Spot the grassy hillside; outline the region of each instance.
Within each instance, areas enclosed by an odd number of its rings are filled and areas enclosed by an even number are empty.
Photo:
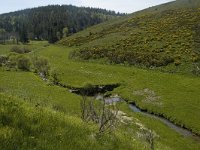
[[[95,146],[95,149],[107,149],[105,148],[113,149],[117,148],[124,149],[140,149],[140,147],[143,149],[139,141],[135,142],[131,140],[125,139],[123,130],[116,131],[116,134],[109,135],[105,135],[101,137],[103,139],[97,139],[93,137],[95,133],[96,127],[94,124],[87,124],[83,122],[80,118],[67,115],[51,109],[52,108],[46,108],[39,106],[37,107],[26,102],[22,99],[12,96],[10,96],[0,93],[0,116],[1,120],[0,129],[0,147],[2,150],[23,149],[44,149],[48,150],[53,149],[74,149],[72,150],[81,149],[93,149]],[[132,137],[126,135],[129,139]],[[130,140],[131,142],[127,144]]]
[[[1,123],[0,128],[2,135],[0,140],[2,149],[11,149],[15,148],[24,149],[42,148],[49,149],[77,149],[78,147],[82,149],[115,149],[146,149],[150,146],[144,139],[138,136],[141,127],[145,127],[150,129],[156,133],[155,144],[155,149],[175,149],[173,150],[192,149],[190,150],[199,149],[199,142],[189,137],[185,137],[180,135],[161,122],[152,118],[135,113],[133,113],[125,102],[121,103],[119,107],[121,111],[125,112],[127,117],[131,117],[133,121],[127,124],[122,124],[111,134],[106,134],[100,139],[93,136],[97,131],[97,125],[92,123],[85,123],[81,121],[80,114],[80,101],[81,97],[68,92],[67,90],[57,86],[54,86],[42,80],[35,74],[31,72],[25,72],[18,69],[9,71],[5,68],[1,66],[0,73],[0,85]],[[191,129],[196,133],[199,133],[199,118],[198,101],[199,97],[198,92],[200,82],[198,78],[193,78],[177,75],[164,74],[159,72],[147,71],[131,67],[127,67],[115,65],[106,65],[88,62],[81,62],[68,59],[69,53],[75,49],[53,45],[46,47],[44,43],[34,42],[26,46],[30,48],[35,47],[32,53],[25,54],[28,56],[37,55],[47,57],[50,62],[51,68],[56,68],[60,75],[61,83],[69,86],[81,87],[88,83],[95,85],[100,84],[120,83],[122,85],[114,91],[113,94],[117,93],[128,100],[134,100],[140,106],[154,112],[161,113],[175,122],[181,124]],[[135,95],[135,91],[141,90],[147,88],[155,92],[160,98],[155,101],[147,101],[143,100],[142,96]],[[3,54],[9,53],[10,45],[3,45],[4,49]]]
[[[165,4],[147,9],[118,19],[95,26],[68,38],[66,38],[60,41],[61,44],[69,46],[79,46],[78,50],[70,54],[72,58],[87,60],[96,59],[111,63],[122,64],[136,65],[154,68],[155,67],[172,72],[181,72],[198,74],[198,67],[200,59],[199,43],[200,43],[199,31],[200,27],[199,26],[200,22],[199,18],[200,12],[200,2],[197,0],[185,1],[187,0],[178,0],[178,1]]]
[[[45,109],[41,107],[36,107],[27,103],[23,100],[13,96],[9,96],[1,93],[0,98],[1,116],[0,114],[1,122],[0,132],[1,136],[0,141],[1,143],[0,148],[3,149],[36,149],[34,148],[41,149],[48,149],[57,148],[62,149],[66,148],[73,149],[80,147],[83,149],[87,149],[85,144],[88,144],[89,147],[93,145],[91,140],[87,139],[84,141],[85,143],[81,143],[81,139],[87,137],[85,136],[91,133],[91,129],[87,127],[80,119],[62,114],[63,113],[56,112],[50,109]],[[80,141],[79,143],[76,143],[76,139]]]
[[[72,86],[77,87],[82,87],[88,83],[95,85],[99,85],[118,83],[122,85],[113,92],[118,93],[124,98],[130,101],[135,101],[140,107],[159,114],[163,114],[165,116],[178,124],[185,126],[193,130],[197,133],[200,133],[199,110],[198,106],[200,105],[199,100],[199,96],[200,80],[198,77],[191,77],[176,75],[138,69],[131,67],[127,67],[116,65],[109,65],[101,64],[75,61],[68,59],[70,53],[74,49],[66,49],[63,47],[52,46],[45,50],[39,52],[39,55],[43,56],[48,57],[52,65],[52,67],[57,68],[58,72],[60,72],[61,83]],[[161,97],[154,101],[148,101],[144,100],[145,95],[139,95],[135,94],[135,91],[143,90],[145,89],[149,89],[155,92],[158,97]],[[192,118],[189,116],[193,116]],[[190,103],[191,105],[187,104]]]
[[[31,72],[26,72],[16,69],[8,71],[7,67],[1,67],[0,72],[0,85],[1,123],[0,128],[2,135],[0,140],[2,149],[10,149],[14,148],[27,149],[42,148],[49,149],[53,149],[57,148],[62,149],[77,149],[78,146],[82,149],[108,149],[145,149],[150,146],[144,139],[137,136],[140,131],[141,125],[155,132],[158,137],[155,140],[155,147],[158,149],[172,149],[176,150],[189,149],[199,149],[199,142],[189,137],[183,137],[167,126],[159,121],[140,114],[134,113],[129,109],[128,105],[124,102],[120,104],[120,110],[126,113],[126,116],[130,117],[134,120],[127,124],[122,124],[111,134],[105,134],[101,139],[92,137],[97,131],[97,125],[92,123],[88,124],[81,121],[80,116],[80,101],[81,97],[75,95],[60,87],[52,85],[44,81],[35,74]],[[34,51],[25,55],[31,57],[35,55],[43,56],[48,58],[52,69],[56,68],[59,73],[62,84],[77,87],[81,87],[88,83],[95,85],[102,84],[119,83],[122,85],[111,93],[118,94],[129,101],[133,100],[141,107],[157,113],[163,114],[176,123],[181,124],[199,134],[199,121],[198,98],[199,100],[198,88],[200,82],[198,78],[193,78],[177,75],[173,75],[150,71],[143,70],[132,67],[127,67],[116,65],[108,65],[86,62],[79,62],[68,59],[68,55],[75,49],[56,45],[46,46],[46,43],[34,42],[26,46]],[[156,93],[160,98],[154,101],[147,101],[143,99],[143,96],[135,95],[136,91],[142,90],[147,88]],[[9,53],[11,45],[5,45],[1,47],[4,55]],[[74,139],[68,137],[75,135]]]
[[[150,113],[157,114],[186,129],[197,135],[200,135],[200,96],[199,92],[200,86],[200,78],[190,74],[192,73],[196,75],[200,74],[200,44],[200,22],[199,18],[200,12],[200,2],[197,0],[177,0],[176,2],[172,2],[134,13],[87,29],[60,41],[59,44],[50,45],[45,41],[32,41],[28,44],[24,45],[20,45],[10,44],[0,45],[0,149],[7,150],[18,149],[22,150],[31,149],[68,149],[72,150],[81,149],[93,150],[94,148],[98,150],[110,149],[139,150],[147,150],[153,145],[155,149],[168,150],[200,150],[200,137],[179,134],[178,132],[161,121],[153,117],[132,111],[127,103],[131,102],[135,103],[138,107]],[[85,87],[85,85],[107,85],[116,83],[120,85],[112,91],[105,93],[108,95],[118,95],[125,100],[117,103],[119,110],[117,117],[117,124],[113,129],[99,135],[99,123],[82,121],[81,116],[81,96],[71,93],[67,87]],[[41,68],[37,68],[38,63]]]
[[[54,86],[50,86],[32,73],[23,72],[7,71],[1,69],[0,72],[1,81],[0,88],[0,120],[1,118],[0,127],[0,149],[4,150],[13,149],[93,149],[94,147],[97,149],[103,149],[107,148],[112,149],[120,148],[124,149],[138,149],[142,148],[143,142],[138,139],[137,142],[130,140],[132,136],[137,137],[131,134],[126,136],[123,134],[127,134],[126,130],[120,127],[112,134],[106,134],[97,139],[95,135],[98,131],[96,124],[83,122],[80,117],[80,97],[70,93],[65,89]]]

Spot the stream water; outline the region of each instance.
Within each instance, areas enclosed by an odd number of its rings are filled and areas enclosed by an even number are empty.
[[[80,95],[91,96],[95,98],[96,100],[100,100],[104,99],[106,103],[110,103],[124,101],[122,98],[117,95],[108,97],[104,97],[104,93],[108,92],[106,91],[111,91],[115,88],[119,86],[119,84],[114,84],[112,85],[96,86],[85,89],[83,88],[68,88],[70,89],[69,91],[76,94]],[[159,120],[166,125],[180,134],[187,137],[191,137],[195,139],[200,141],[200,136],[196,135],[189,130],[175,124],[165,118],[164,117],[149,113],[146,111],[141,110],[141,109],[134,104],[129,104],[130,109],[133,111],[133,112],[142,114],[155,119]],[[62,87],[67,88],[69,87],[66,87],[62,86]]]
[[[129,106],[131,109],[132,110],[136,113],[139,113],[145,115],[149,117],[154,118],[161,121],[162,122],[166,125],[180,134],[184,136],[195,137],[195,138],[199,137],[197,136],[190,131],[181,127],[177,125],[176,125],[168,120],[162,117],[149,113],[145,111],[143,111],[135,105],[133,104],[129,104]]]
[[[121,85],[117,84],[108,85],[98,86],[98,85],[88,88],[74,88],[68,87],[64,85],[60,84],[57,85],[64,88],[68,88],[71,93],[74,93],[80,95],[91,96],[95,98],[97,100],[101,100],[104,98],[105,102],[109,104],[110,103],[124,101],[122,98],[117,95],[108,97],[103,97],[105,96],[103,94],[107,92],[107,91],[111,91],[115,88]],[[182,135],[187,137],[191,137],[199,141],[200,141],[200,136],[198,135],[196,135],[189,130],[181,127],[177,125],[176,125],[165,118],[164,117],[149,113],[146,111],[141,110],[141,109],[134,104],[129,104],[130,109],[133,111],[133,112],[142,114],[156,119],[159,120],[169,127],[177,132]],[[46,82],[46,80],[48,79],[44,78]]]
[[[146,116],[159,120],[166,125],[180,134],[186,137],[190,137],[200,140],[200,137],[194,134],[190,131],[177,125],[176,125],[165,118],[154,114],[152,114],[142,110],[139,108],[134,104],[129,104],[130,109],[134,112],[137,113],[139,113]],[[100,94],[96,96],[95,99],[100,100],[104,99],[106,103],[110,103],[124,101],[124,100],[117,95],[116,95],[112,97],[106,97],[104,98],[102,94]]]

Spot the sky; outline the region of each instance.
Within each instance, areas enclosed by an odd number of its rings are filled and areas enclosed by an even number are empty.
[[[60,4],[58,5],[66,4],[64,5],[71,4],[77,6],[95,7],[98,8],[105,8],[109,10],[113,10],[117,12],[130,13],[147,8],[153,6],[171,1],[173,0],[1,0],[0,10],[0,14],[23,9],[28,8],[36,7],[40,6],[44,6],[52,4]]]

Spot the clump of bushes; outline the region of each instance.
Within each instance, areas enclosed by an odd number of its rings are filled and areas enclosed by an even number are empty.
[[[181,60],[179,59],[175,59],[174,64],[175,66],[179,66],[181,64]]]
[[[41,77],[46,78],[49,74],[50,66],[48,61],[49,60],[43,57],[39,57],[41,58],[35,57],[37,58],[34,58],[33,63],[36,74],[37,73],[41,75],[39,76],[43,76]]]
[[[200,58],[199,54],[195,53],[192,53],[192,57],[191,58],[192,62],[194,62],[194,63],[199,61],[200,59]]]
[[[9,58],[5,55],[0,55],[0,66],[1,66],[5,65],[8,59]]]
[[[181,64],[181,56],[180,55],[176,55],[174,59],[174,65],[177,66]]]
[[[30,71],[31,63],[31,61],[29,57],[23,55],[19,57],[17,61],[17,65],[18,69],[20,69],[26,71]]]
[[[58,85],[59,84],[61,79],[60,78],[60,74],[58,70],[54,69],[51,71],[51,82],[52,80],[53,84]]]
[[[196,62],[198,63],[194,63],[192,67],[192,73],[197,76],[200,76],[200,62]]]
[[[30,59],[30,57],[23,54],[19,54],[14,52],[12,52],[7,56],[1,55],[0,58],[0,65],[3,66],[3,65],[9,69],[20,69],[24,71],[28,71],[35,70],[33,71],[39,74],[45,78],[49,75],[50,66],[48,60],[48,59],[41,57],[35,57],[32,59]]]
[[[30,71],[31,67],[31,61],[29,57],[24,55],[20,55],[15,53],[10,53],[9,56],[7,56],[8,59],[6,60],[5,65],[6,67],[11,68],[17,69],[17,68],[22,70],[25,71]]]
[[[98,59],[107,58],[107,60],[111,63],[119,64],[138,65],[149,67],[154,66],[156,67],[165,66],[169,64],[174,62],[174,60],[170,55],[166,54],[155,53],[147,52],[136,52],[131,50],[115,49],[115,48],[111,50],[111,48],[105,49],[107,48],[101,47],[97,47],[99,48],[88,48],[80,49],[79,51],[75,51],[71,52],[70,57],[71,58],[79,58],[85,60],[94,59]]]
[[[53,84],[57,85],[59,84],[61,79],[60,78],[60,74],[59,70],[53,69],[51,71],[48,59],[44,57],[38,57],[36,56],[31,58],[28,56],[23,54],[19,54],[17,53],[11,52],[8,56],[0,55],[0,66],[5,66],[7,70],[11,70],[12,69],[16,70],[19,69],[23,71],[32,71],[38,74],[43,80],[47,80],[47,77],[49,77],[49,78]]]
[[[10,51],[13,52],[20,54],[28,53],[32,51],[28,48],[26,47],[13,46],[15,47],[12,47]]]

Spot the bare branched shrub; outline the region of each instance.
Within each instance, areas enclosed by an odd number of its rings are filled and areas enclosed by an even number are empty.
[[[111,128],[114,127],[117,120],[118,109],[114,103],[109,103],[111,104],[107,105],[105,99],[103,99],[103,103],[102,105],[100,117],[99,124],[99,133],[102,133]]]
[[[155,139],[158,138],[158,135],[153,131],[149,129],[143,128],[140,135],[150,146],[150,150],[154,150],[155,148],[154,147]]]
[[[98,132],[99,134],[104,133],[109,130],[116,126],[117,120],[118,109],[116,105],[113,103],[109,103],[108,105],[103,97],[102,102],[97,104],[98,101],[95,101],[95,99],[89,99],[85,96],[83,96],[81,102],[81,116],[83,120],[87,122],[92,121],[98,124],[99,127]]]

